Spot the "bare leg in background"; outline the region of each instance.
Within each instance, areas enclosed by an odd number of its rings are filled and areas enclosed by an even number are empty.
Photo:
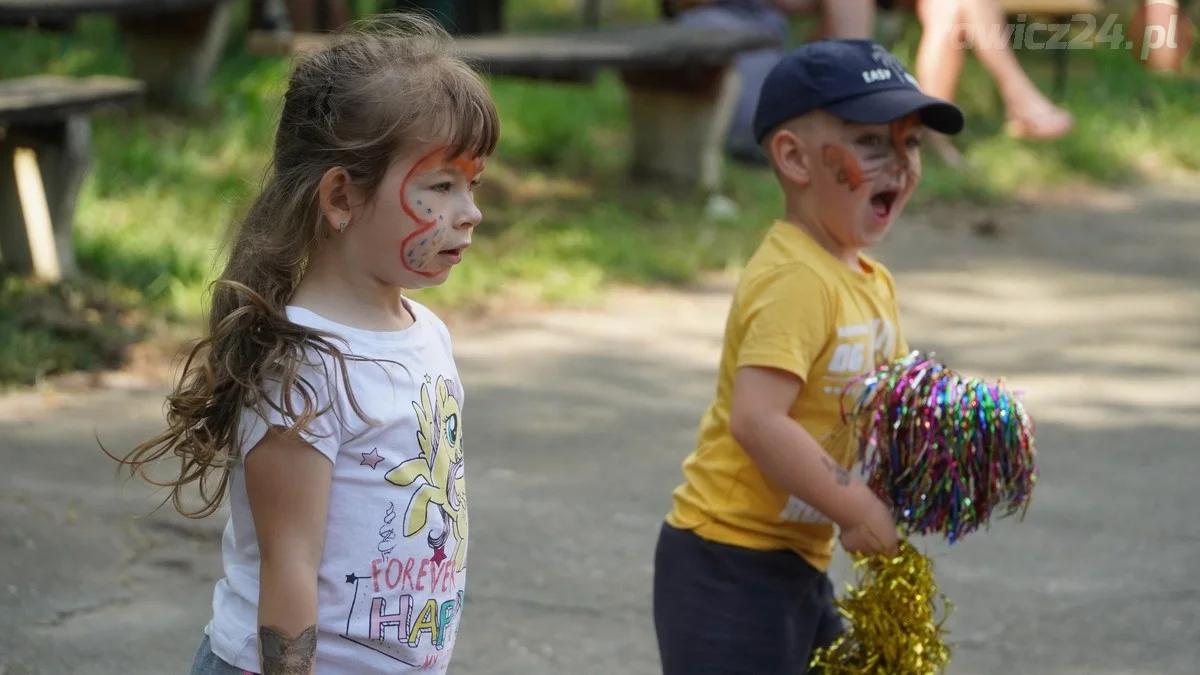
[[[775,0],[774,4],[788,14],[819,14],[821,18],[820,26],[817,30],[817,36],[844,39],[871,39],[874,34],[875,12],[875,0]]]
[[[1009,134],[1017,137],[1041,139],[1056,139],[1072,130],[1073,119],[1069,113],[1056,106],[1040,91],[1021,66],[1011,48],[1011,37],[1005,38],[1006,19],[996,0],[917,0],[917,14],[922,26],[922,33],[915,64],[917,78],[923,90],[932,95],[953,101],[965,56],[964,44],[971,45],[980,61],[992,76],[1005,103]]]

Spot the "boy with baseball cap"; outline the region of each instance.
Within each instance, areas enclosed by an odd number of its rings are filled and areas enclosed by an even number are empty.
[[[684,482],[673,493],[673,504],[660,533],[655,556],[654,615],[664,675],[797,675],[808,671],[814,649],[830,644],[843,629],[827,572],[836,536],[849,553],[895,553],[899,538],[888,507],[849,470],[856,460],[853,434],[840,419],[840,394],[851,379],[909,351],[899,325],[894,279],[885,267],[862,251],[880,242],[915,189],[922,171],[919,144],[925,128],[953,136],[965,122],[957,106],[925,95],[895,57],[873,41],[830,39],[804,45],[785,56],[766,78],[755,116],[755,131],[785,196],[785,217],[774,223],[741,277],[729,311],[715,397],[701,421],[697,446],[683,463]]]

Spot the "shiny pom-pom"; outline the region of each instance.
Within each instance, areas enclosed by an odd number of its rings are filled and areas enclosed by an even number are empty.
[[[839,611],[848,623],[846,631],[830,645],[815,652],[810,666],[826,675],[932,675],[943,672],[950,659],[950,649],[945,642],[943,625],[952,607],[937,589],[934,579],[932,562],[903,539],[895,557],[880,556],[858,558],[854,566],[859,578],[856,586],[848,588],[845,596],[835,601]]]
[[[909,534],[939,534],[952,543],[984,525],[993,517],[1026,512],[1038,474],[1034,444],[1034,426],[1018,396],[999,382],[989,382],[961,375],[918,351],[883,365],[850,383],[844,392],[842,416],[851,425],[858,442],[859,457],[868,485],[891,507],[897,524]]]

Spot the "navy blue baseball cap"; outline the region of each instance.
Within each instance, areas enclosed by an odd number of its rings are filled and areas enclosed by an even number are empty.
[[[865,124],[885,124],[917,112],[923,125],[941,133],[953,136],[961,131],[965,122],[963,112],[954,104],[922,93],[916,81],[890,52],[874,41],[861,39],[825,39],[805,44],[787,53],[768,74],[762,87],[754,118],[755,139],[760,144],[768,133],[784,122],[819,108],[847,122]]]

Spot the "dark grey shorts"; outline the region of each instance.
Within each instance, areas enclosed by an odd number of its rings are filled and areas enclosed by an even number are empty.
[[[800,675],[808,673],[813,651],[834,641],[845,628],[834,604],[834,593],[829,577],[791,551],[757,551],[704,540],[695,534],[664,524],[656,547],[654,575],[654,616],[663,675]]]

